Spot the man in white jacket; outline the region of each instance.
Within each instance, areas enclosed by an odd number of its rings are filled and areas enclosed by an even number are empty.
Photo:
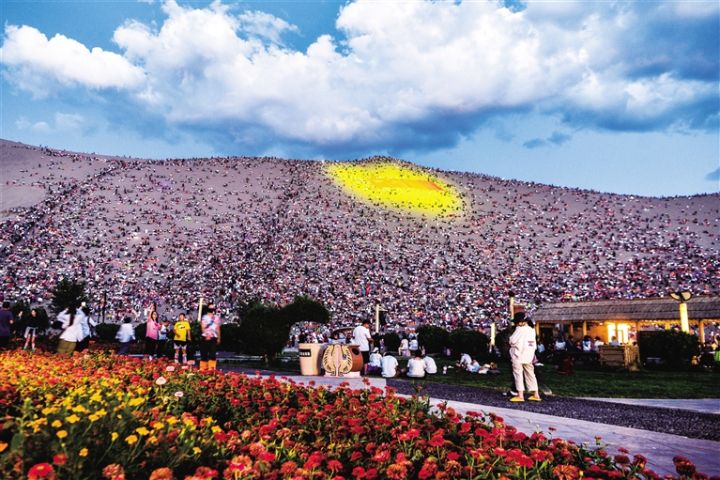
[[[534,329],[529,325],[524,312],[517,312],[512,319],[516,327],[509,340],[513,374],[518,395],[511,398],[510,402],[524,402],[524,392],[527,386],[527,391],[533,393],[527,400],[536,401],[540,401],[538,386],[534,371],[533,361],[536,349],[536,337]]]

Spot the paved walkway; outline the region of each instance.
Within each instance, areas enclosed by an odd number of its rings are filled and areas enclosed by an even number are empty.
[[[583,397],[584,399],[632,405],[640,405],[678,410],[686,410],[696,412],[720,415],[720,399],[635,399],[613,398],[605,398]]]
[[[553,436],[593,446],[597,443],[595,437],[599,436],[610,455],[618,454],[618,448],[623,447],[629,450],[631,454],[642,454],[648,458],[648,467],[660,474],[675,474],[672,458],[679,454],[692,460],[703,473],[710,475],[720,475],[720,442],[691,438],[612,425],[596,423],[568,418],[523,411],[510,408],[489,407],[465,402],[449,401],[448,405],[460,413],[471,411],[493,412],[503,418],[507,424],[512,425],[527,434],[539,431],[549,434],[549,427],[554,427]],[[713,414],[719,400],[700,401],[686,400],[663,401],[659,400],[633,400],[626,403],[657,406],[665,402],[668,408],[681,408],[677,405],[683,405],[687,408],[703,408],[707,412],[708,407]],[[317,377],[287,376],[298,384],[308,384],[312,381],[315,385],[336,386],[347,381],[351,388],[367,388],[362,379],[340,379],[329,377]],[[369,377],[370,385],[384,389],[386,382],[383,378]],[[443,399],[431,398],[431,405],[443,403]],[[618,399],[597,399],[618,402]]]

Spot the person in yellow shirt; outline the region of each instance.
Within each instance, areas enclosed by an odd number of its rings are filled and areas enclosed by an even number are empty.
[[[190,325],[186,318],[185,314],[181,313],[173,328],[174,338],[175,363],[187,364],[187,345],[191,340],[191,330]]]

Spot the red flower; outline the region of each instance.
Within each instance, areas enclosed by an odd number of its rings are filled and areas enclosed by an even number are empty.
[[[451,461],[455,461],[459,459],[461,455],[456,452],[452,451],[447,454],[447,459]]]
[[[614,460],[617,463],[621,465],[626,465],[630,464],[630,460],[628,456],[626,455],[615,455]]]
[[[47,479],[54,480],[56,476],[53,466],[48,463],[40,463],[32,466],[28,472],[27,476],[28,480],[34,480]]]
[[[390,460],[391,456],[389,451],[387,450],[380,450],[372,457],[373,461],[377,462],[378,463],[384,463]]]
[[[442,435],[434,435],[428,443],[429,446],[434,447],[440,447],[444,446],[445,442],[445,441]]]
[[[210,480],[215,479],[218,475],[218,471],[209,467],[201,466],[196,469],[194,476],[204,480]]]
[[[62,453],[53,456],[53,462],[55,465],[62,466],[66,464],[68,458],[66,454]]]
[[[287,461],[282,464],[282,465],[280,469],[281,474],[284,476],[289,476],[293,474],[294,474],[298,467],[296,463],[292,461]]]
[[[438,469],[436,462],[430,460],[426,460],[423,465],[418,474],[419,480],[428,480],[434,476]]]
[[[359,479],[362,479],[366,477],[366,472],[364,468],[359,466],[354,468],[352,472],[352,476]]]
[[[332,472],[336,472],[342,469],[343,468],[343,464],[339,461],[335,459],[334,459],[327,461],[327,468]]]

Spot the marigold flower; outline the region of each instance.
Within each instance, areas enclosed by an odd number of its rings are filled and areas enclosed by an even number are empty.
[[[125,440],[129,445],[133,445],[138,442],[138,438],[136,435],[132,434],[128,436],[127,436]]]
[[[118,432],[112,432],[111,435],[111,441],[116,441],[119,436]]]
[[[62,422],[59,420],[54,420],[51,425],[54,428],[60,428],[62,426]]]
[[[48,463],[40,463],[32,466],[28,472],[27,476],[28,480],[36,480],[45,479],[54,480],[56,476],[53,466]]]
[[[83,448],[79,451],[78,455],[81,457],[87,457],[89,452],[87,448]]]
[[[6,442],[0,442],[0,453],[1,453],[7,449],[8,445]]]
[[[57,437],[62,440],[63,439],[67,437],[68,435],[67,431],[63,430],[59,430],[56,434]]]
[[[135,429],[135,431],[141,436],[146,436],[151,432],[145,427],[140,427]]]

